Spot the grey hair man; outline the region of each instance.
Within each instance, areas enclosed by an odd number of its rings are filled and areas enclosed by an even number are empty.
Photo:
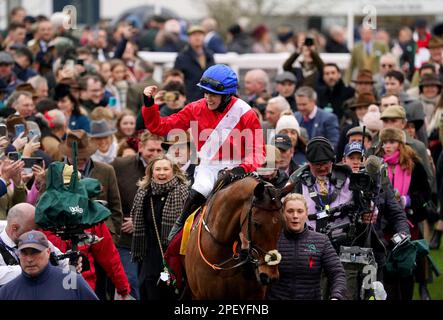
[[[0,234],[0,286],[4,285],[17,277],[22,271],[19,262],[17,250],[17,244],[18,240],[21,235],[34,229],[36,229],[35,218],[35,207],[27,203],[19,203],[11,208],[8,213],[7,224],[4,230]],[[69,268],[69,260],[66,259],[59,262],[59,266],[65,270]],[[60,250],[56,248],[53,244],[49,242],[50,250],[57,255],[61,254]]]
[[[264,70],[260,69],[253,69],[248,71],[245,75],[244,80],[244,87],[245,101],[252,105],[255,105],[255,101],[261,93],[269,92],[269,85],[270,83],[268,75]]]
[[[266,122],[262,123],[263,131],[265,137],[265,141],[271,141],[275,134],[276,125],[279,119],[283,112],[287,111],[292,114],[290,105],[286,99],[282,96],[277,96],[270,99],[269,100],[266,106],[265,112]]]
[[[338,119],[335,114],[325,111],[317,106],[317,93],[311,88],[306,86],[302,86],[295,93],[298,111],[294,114],[301,127],[305,128],[308,134],[309,139],[319,136],[322,136],[328,139],[335,148],[337,147],[339,136],[339,130]]]

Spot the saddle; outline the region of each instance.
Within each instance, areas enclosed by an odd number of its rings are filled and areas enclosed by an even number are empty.
[[[184,275],[184,268],[182,259],[184,255],[185,255],[190,233],[192,228],[198,223],[199,217],[202,211],[200,207],[193,213],[188,217],[183,228],[173,238],[168,245],[164,254],[164,259],[167,265],[172,277],[173,281],[175,281],[175,287],[179,290],[181,290],[183,286]]]

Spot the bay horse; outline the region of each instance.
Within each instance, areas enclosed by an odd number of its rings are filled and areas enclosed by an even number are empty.
[[[278,280],[278,266],[281,256],[276,249],[282,226],[282,207],[281,198],[292,190],[292,184],[280,191],[269,183],[259,181],[257,177],[247,176],[234,182],[213,194],[200,215],[200,219],[191,231],[185,257],[185,266],[188,286],[192,299],[202,300],[235,299],[265,299],[266,285]],[[239,232],[244,234],[250,242],[248,253],[248,258],[252,263],[252,267],[247,268],[245,261],[241,261],[234,247],[237,242],[240,250]]]

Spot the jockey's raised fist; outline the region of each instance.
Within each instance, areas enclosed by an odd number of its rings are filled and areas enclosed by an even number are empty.
[[[154,97],[156,95],[157,91],[157,86],[153,85],[154,86],[149,86],[144,89],[144,92],[143,92],[146,97]]]

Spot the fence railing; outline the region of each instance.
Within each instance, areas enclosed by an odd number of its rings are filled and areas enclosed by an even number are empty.
[[[226,54],[216,54],[214,56],[216,63],[222,63],[230,65],[239,75],[245,70],[257,68],[265,69],[275,74],[281,71],[283,63],[290,55],[289,53],[254,54],[239,54],[230,52]],[[153,64],[154,66],[154,79],[161,82],[163,71],[173,67],[177,53],[161,52],[152,52],[142,51],[138,53],[141,58]],[[348,65],[350,58],[350,54],[343,54],[321,53],[320,56],[325,63],[336,63],[341,69],[345,69]]]

